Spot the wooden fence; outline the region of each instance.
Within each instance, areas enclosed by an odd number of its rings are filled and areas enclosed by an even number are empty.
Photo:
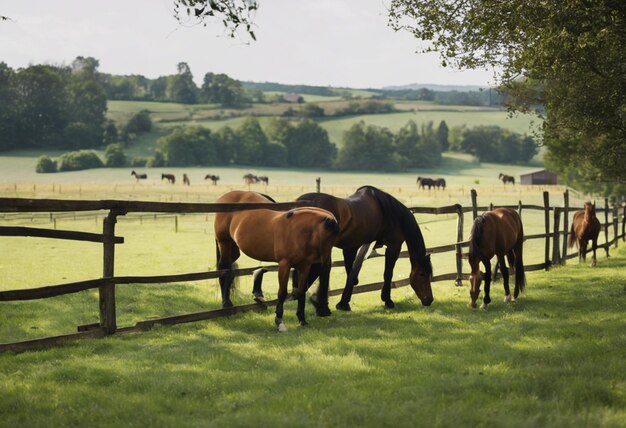
[[[157,324],[173,324],[217,318],[243,312],[266,310],[268,306],[274,305],[276,300],[202,312],[152,319],[138,322],[133,326],[117,327],[115,289],[117,285],[183,282],[217,278],[229,272],[224,270],[153,276],[115,276],[115,245],[124,243],[124,237],[115,236],[115,227],[118,217],[131,213],[212,213],[264,208],[275,210],[286,210],[307,204],[301,202],[260,204],[256,203],[223,204],[125,201],[113,200],[87,201],[44,199],[0,198],[0,213],[43,213],[105,211],[102,234],[41,228],[0,226],[0,236],[28,236],[103,243],[103,277],[89,280],[41,287],[0,291],[0,301],[18,301],[47,298],[97,288],[99,292],[99,323],[79,326],[76,333],[18,342],[0,344],[0,351],[19,351],[46,347],[70,340],[89,337],[100,337],[111,334],[146,330]],[[544,233],[526,235],[526,240],[545,239],[544,262],[525,266],[526,271],[549,269],[551,265],[562,264],[578,254],[567,254],[567,235],[569,231],[569,192],[563,194],[563,207],[550,206],[549,194],[546,190],[543,194],[543,205],[529,205],[521,203],[506,206],[515,209],[521,214],[527,210],[538,210],[544,213]],[[464,207],[458,204],[441,207],[409,207],[414,214],[457,214],[457,235],[456,242],[426,249],[430,253],[455,252],[457,271],[434,276],[432,281],[454,281],[457,286],[461,286],[464,279],[468,279],[469,274],[463,272],[463,248],[469,246],[463,235],[466,212],[472,214],[472,220],[481,212],[503,205],[478,206],[476,190],[471,190],[472,206]],[[605,243],[600,245],[609,256],[609,247],[626,238],[626,206],[609,208],[606,198],[604,208],[597,208],[603,228]],[[355,286],[354,294],[380,290],[383,282]],[[231,271],[234,276],[250,275],[261,266]],[[392,282],[394,288],[408,285],[410,281],[406,278]],[[342,294],[342,288],[329,291],[331,296]],[[278,266],[263,266],[270,271],[276,271]],[[334,261],[333,267],[343,266],[343,261]],[[613,238],[609,237],[609,228],[613,228]],[[408,257],[408,252],[402,252],[400,257]],[[550,224],[551,211],[553,219],[551,231]],[[621,233],[618,232],[621,215]]]

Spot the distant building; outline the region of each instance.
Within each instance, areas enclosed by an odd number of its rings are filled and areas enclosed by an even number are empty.
[[[294,103],[302,103],[304,100],[302,96],[295,93],[285,93],[287,94],[283,94],[282,98],[285,102]]]
[[[557,185],[557,176],[556,174],[545,169],[532,171],[526,173],[520,174],[520,178],[521,184],[530,185]]]

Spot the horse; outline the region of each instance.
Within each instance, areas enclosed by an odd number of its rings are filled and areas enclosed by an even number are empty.
[[[137,174],[134,170],[131,172],[131,176],[135,176],[137,183],[139,180],[146,179],[147,179],[147,174],[143,173],[141,174]]]
[[[362,186],[345,199],[322,193],[308,193],[299,197],[296,201],[303,201],[331,212],[339,222],[339,235],[335,246],[343,250],[344,266],[347,277],[341,300],[335,307],[340,310],[351,311],[350,302],[354,285],[358,284],[358,274],[359,266],[354,264],[358,249],[365,244],[366,252],[370,243],[375,242],[377,246],[386,245],[385,259],[384,282],[381,293],[381,299],[388,309],[395,306],[390,294],[394,266],[399,256],[402,244],[406,241],[411,265],[410,284],[424,306],[429,306],[433,301],[431,285],[432,265],[419,227],[412,212],[390,194],[371,186]],[[320,276],[320,290],[317,294],[316,313],[321,316],[330,314],[327,289],[321,285],[329,282],[330,266],[314,265],[306,285],[310,285]]]
[[[436,186],[435,182],[436,181],[431,178],[425,177],[418,177],[417,180],[418,188],[423,188],[428,187],[429,191],[431,188]]]
[[[174,174],[170,174],[162,173],[161,176],[162,176],[161,179],[167,179],[167,180],[169,183],[174,184],[175,182],[175,176]]]
[[[304,312],[305,306],[306,281],[313,263],[319,263],[325,266],[330,266],[332,248],[338,236],[339,226],[333,214],[323,209],[312,207],[300,207],[285,212],[261,209],[216,213],[214,225],[218,252],[218,269],[231,269],[233,263],[240,257],[240,251],[256,260],[278,263],[278,272],[279,288],[275,323],[281,333],[287,330],[283,322],[283,305],[287,295],[287,285],[291,268],[295,268],[298,275],[298,286],[296,293],[298,303],[296,313],[301,326],[307,325]],[[231,191],[217,199],[216,203],[231,203],[240,202],[253,203],[274,202],[271,198],[255,192],[243,191]],[[233,276],[228,274],[219,278],[223,307],[233,307],[229,295]]]
[[[435,180],[434,181],[434,185],[438,188],[442,188],[444,191],[446,187],[446,180],[443,178],[439,178]]]
[[[183,175],[183,184],[188,186],[190,185],[190,181],[189,178],[185,172]]]
[[[249,173],[243,176],[244,182],[247,185],[253,184],[259,182],[259,178],[256,175]]]
[[[218,183],[216,182],[220,180],[220,177],[216,175],[211,174],[207,174],[205,177],[205,180],[210,179],[213,183],[213,185],[215,185]]]
[[[592,242],[592,249],[593,253],[592,260],[592,267],[597,265],[596,256],[597,242],[601,227],[600,222],[596,216],[595,207],[595,203],[585,202],[583,210],[577,211],[574,215],[568,239],[568,245],[571,249],[576,242],[578,246],[579,263],[586,260],[587,247],[590,239]]]
[[[518,297],[520,292],[524,290],[526,284],[523,260],[523,242],[524,238],[522,220],[517,212],[508,208],[498,208],[492,211],[488,211],[476,218],[472,227],[469,241],[469,261],[471,269],[470,280],[470,307],[475,308],[480,292],[480,286],[483,279],[485,280],[485,293],[481,307],[485,310],[490,302],[491,266],[491,260],[495,254],[502,271],[505,295],[504,302],[515,301]],[[513,299],[511,298],[509,286],[509,270],[514,266],[515,276],[515,286]],[[484,275],[479,271],[481,261],[486,270]],[[509,268],[505,264],[505,255],[508,260]]]
[[[259,176],[257,177],[259,181],[265,183],[267,186],[269,183],[269,178],[266,176]]]
[[[506,175],[501,173],[499,175],[499,179],[504,183],[502,184],[512,183],[514,186],[515,184],[515,178],[512,176]]]

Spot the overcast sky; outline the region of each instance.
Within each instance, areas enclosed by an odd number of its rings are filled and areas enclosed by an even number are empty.
[[[493,82],[491,71],[457,71],[440,67],[437,55],[419,54],[420,42],[405,32],[395,32],[387,26],[386,0],[260,0],[260,8],[255,18],[257,42],[249,42],[226,38],[218,21],[206,26],[180,26],[172,16],[172,0],[116,0],[96,1],[74,0],[0,0],[0,15],[9,16],[13,21],[0,21],[0,59],[15,69],[37,63],[68,64],[77,56],[92,56],[100,60],[100,71],[115,74],[141,74],[151,78],[176,72],[176,64],[183,61],[188,63],[198,84],[206,72],[223,73],[240,80],[362,88],[417,83],[488,85]]]

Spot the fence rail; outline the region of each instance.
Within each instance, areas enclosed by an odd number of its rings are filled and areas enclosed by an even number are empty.
[[[0,351],[18,351],[46,347],[86,337],[100,337],[111,334],[146,330],[157,324],[172,324],[217,318],[250,311],[261,311],[275,304],[276,300],[227,308],[140,321],[133,326],[118,328],[116,323],[115,300],[115,286],[126,284],[162,284],[210,279],[215,279],[228,273],[237,276],[249,275],[262,266],[230,270],[223,270],[152,276],[114,276],[115,244],[124,244],[124,237],[115,236],[115,225],[118,217],[131,213],[211,213],[255,209],[287,210],[295,207],[306,206],[305,202],[282,203],[240,203],[236,204],[206,203],[152,202],[107,200],[83,201],[42,199],[0,198],[0,212],[49,212],[51,217],[53,212],[86,211],[105,211],[102,234],[26,227],[14,227],[0,226],[0,236],[31,236],[103,243],[103,276],[97,279],[39,287],[4,291],[0,292],[0,301],[21,301],[53,297],[98,288],[99,294],[100,323],[78,326],[78,333],[17,342],[0,344]],[[416,214],[457,214],[457,242],[426,249],[430,253],[455,252],[457,271],[434,276],[432,282],[454,280],[457,287],[470,276],[462,271],[462,259],[467,256],[461,250],[470,244],[462,239],[465,213],[472,213],[472,219],[476,219],[478,212],[500,207],[514,208],[521,213],[525,210],[536,210],[544,212],[544,233],[526,235],[525,240],[545,239],[544,262],[525,266],[525,271],[548,270],[551,265],[562,264],[578,254],[567,254],[566,242],[568,233],[569,197],[568,190],[563,195],[564,207],[550,206],[548,192],[543,192],[544,205],[523,204],[478,206],[476,190],[471,189],[472,206],[464,207],[458,204],[440,207],[409,207],[410,211]],[[626,206],[609,208],[607,198],[604,207],[595,210],[604,214],[603,228],[606,242],[597,246],[606,250],[607,257],[611,245],[617,246],[619,239],[626,240]],[[381,290],[383,282],[358,285],[354,290],[355,294]],[[410,284],[408,279],[392,281],[392,287],[398,288]],[[329,296],[342,294],[342,289],[329,290]],[[343,267],[343,261],[334,261],[332,267]],[[269,271],[277,271],[276,265],[262,267]],[[551,211],[553,215],[552,232],[550,228],[550,215]],[[613,228],[613,238],[609,239],[609,228]],[[408,258],[408,252],[404,251],[399,257]],[[618,233],[621,216],[622,231]],[[383,257],[374,254],[369,258]]]

